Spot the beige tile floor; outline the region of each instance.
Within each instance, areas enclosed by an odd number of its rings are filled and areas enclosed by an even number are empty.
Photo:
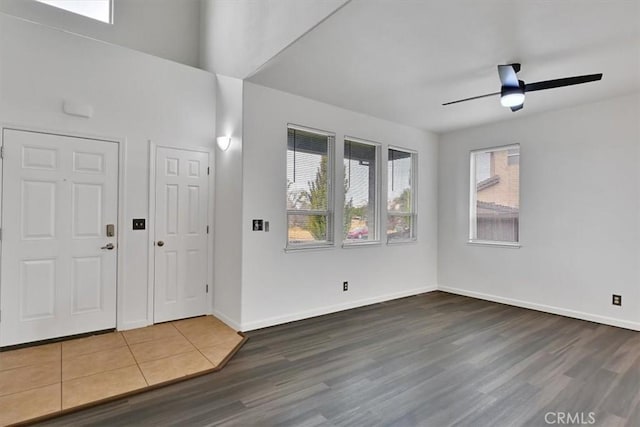
[[[242,342],[243,337],[213,316],[203,316],[128,331],[109,333],[10,351],[0,352],[0,426],[28,420],[129,393],[217,368]]]

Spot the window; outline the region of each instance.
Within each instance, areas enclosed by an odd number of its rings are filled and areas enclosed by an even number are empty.
[[[36,0],[39,2],[90,18],[107,23],[112,23],[112,0]]]
[[[333,173],[332,152],[334,138],[333,134],[297,127],[289,125],[288,130],[287,163],[287,196],[288,248],[332,245],[333,241],[333,215],[332,211],[333,195],[333,186],[332,179]]]
[[[387,241],[390,243],[412,240],[416,239],[416,222],[417,217],[415,196],[416,192],[416,162],[417,154],[399,149],[388,149],[388,178],[387,223]]]
[[[348,244],[357,243],[365,241],[379,241],[377,232],[378,210],[378,169],[379,147],[371,143],[350,138],[344,140],[344,183],[345,187],[343,237],[344,242]]]
[[[471,153],[470,240],[477,242],[515,244],[519,243],[519,175],[520,153],[519,145],[495,148],[475,151]]]

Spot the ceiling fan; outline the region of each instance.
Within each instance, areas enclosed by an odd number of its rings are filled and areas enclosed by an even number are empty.
[[[526,92],[530,92],[574,85],[601,80],[602,73],[562,78],[537,82],[528,84],[521,80],[518,80],[516,73],[520,72],[521,66],[520,62],[504,65],[498,65],[498,71],[501,83],[501,91],[453,101],[442,104],[444,106],[477,99],[491,96],[500,95],[501,106],[510,107],[513,112],[517,111],[523,108],[524,101]]]

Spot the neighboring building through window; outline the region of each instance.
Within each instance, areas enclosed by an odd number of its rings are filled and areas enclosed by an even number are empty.
[[[416,225],[417,221],[416,204],[416,154],[402,149],[388,149],[388,178],[387,221],[386,233],[388,242],[396,242],[407,241],[416,239]]]
[[[378,170],[379,146],[365,141],[345,138],[344,145],[344,186],[345,186],[343,239],[345,243],[356,243],[366,241],[377,241],[378,219]]]
[[[287,193],[288,248],[319,246],[333,245],[333,185],[332,181],[333,171],[332,153],[334,140],[334,134],[289,125],[288,131],[287,154]]]
[[[112,23],[112,0],[36,0],[36,1],[74,13],[107,23]]]
[[[471,153],[470,241],[508,243],[513,244],[519,242],[519,176],[520,154],[519,144],[512,146],[495,148],[475,151]]]

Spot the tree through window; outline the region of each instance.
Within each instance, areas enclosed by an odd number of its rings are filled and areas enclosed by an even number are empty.
[[[288,131],[287,160],[287,195],[288,247],[301,247],[308,246],[329,245],[333,243],[333,220],[332,203],[333,199],[332,176],[332,162],[331,155],[334,136],[302,128],[289,126]]]
[[[387,222],[387,226],[386,230],[388,242],[396,242],[412,240],[416,239],[416,222],[417,218],[415,194],[416,178],[416,160],[417,156],[415,153],[398,149],[388,149],[388,164],[387,171],[388,175]]]

